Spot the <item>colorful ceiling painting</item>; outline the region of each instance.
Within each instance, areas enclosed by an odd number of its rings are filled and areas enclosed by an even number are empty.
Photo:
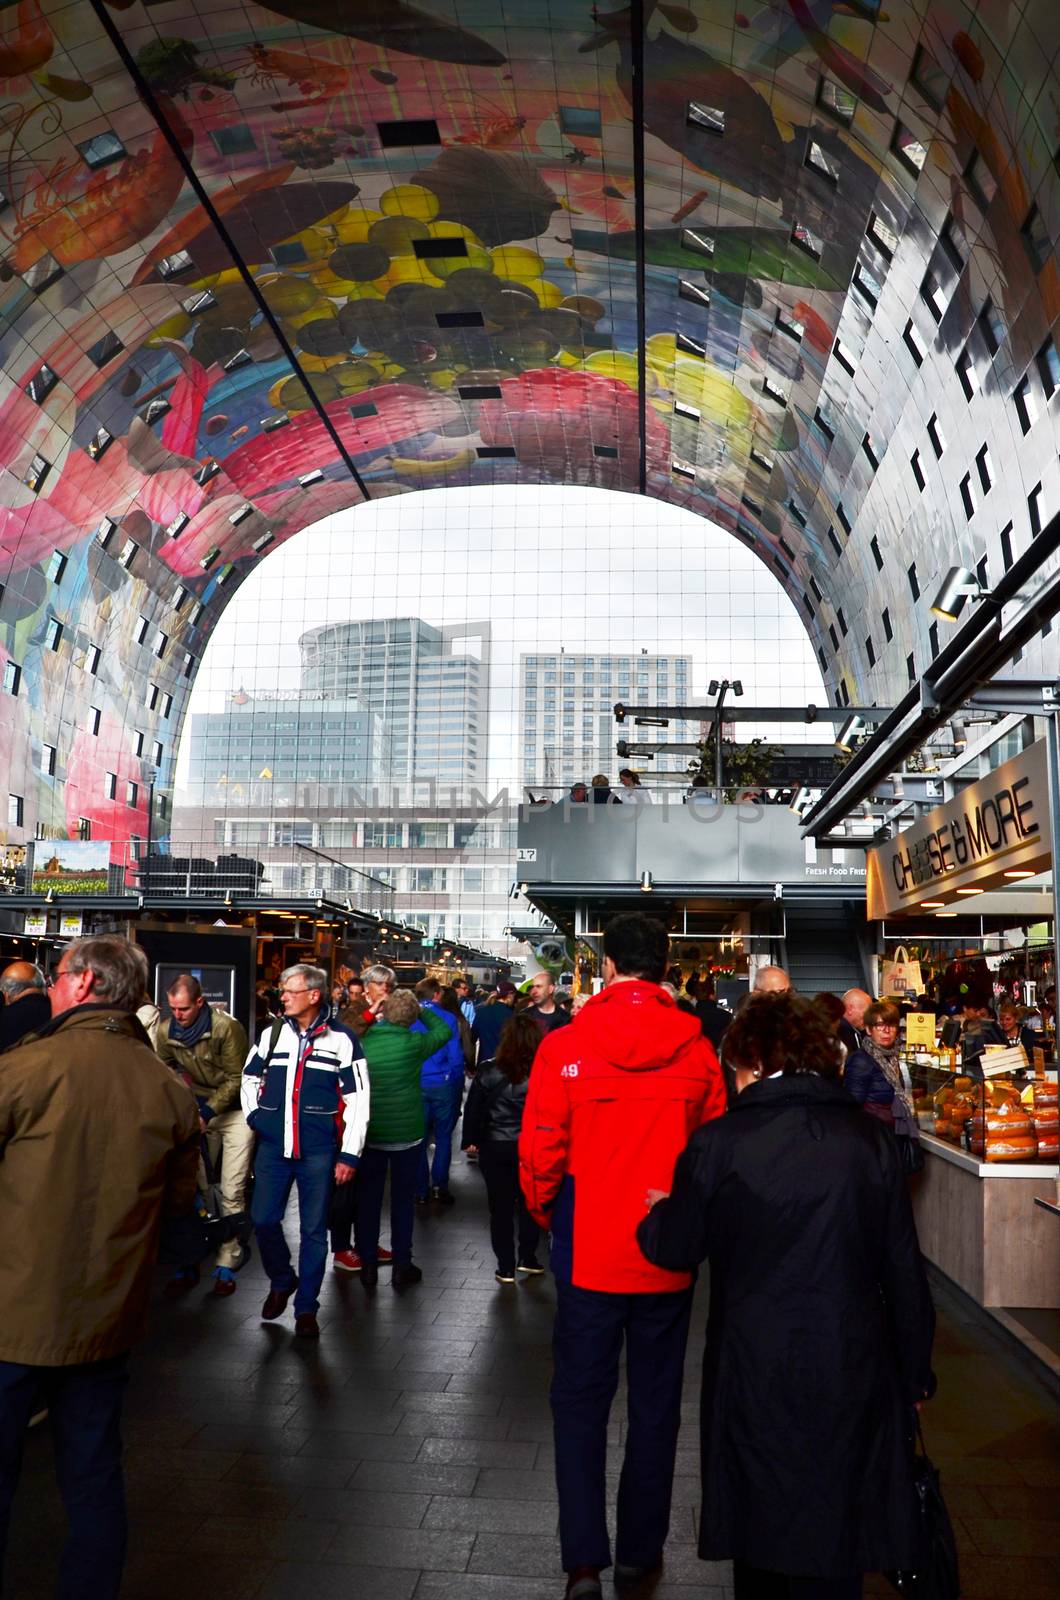
[[[644,0],[608,11],[572,0],[301,0],[209,6],[201,0],[18,0],[0,6],[0,341],[0,668],[12,828],[142,836],[151,775],[164,805],[184,703],[213,620],[254,562],[305,525],[362,500],[461,483],[574,483],[660,496],[699,511],[754,548],[792,592],[839,696],[887,701],[938,646],[912,602],[940,566],[1003,562],[1057,506],[1058,31],[1049,1],[913,4],[908,0],[695,0],[687,6]]]

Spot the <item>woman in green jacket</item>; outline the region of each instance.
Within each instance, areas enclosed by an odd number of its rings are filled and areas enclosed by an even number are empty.
[[[392,1284],[402,1286],[420,1281],[423,1272],[412,1263],[414,1198],[425,1125],[420,1075],[424,1061],[450,1039],[449,1027],[439,1016],[421,1008],[412,992],[398,989],[387,996],[376,1020],[368,1027],[361,1041],[367,1062],[370,1092],[370,1115],[365,1147],[360,1160],[357,1179],[356,1250],[362,1261],[361,1282],[372,1289],[378,1281],[378,1247],[383,1198],[388,1167],[390,1172],[391,1247],[393,1254]],[[409,1031],[419,1022],[426,1031]]]

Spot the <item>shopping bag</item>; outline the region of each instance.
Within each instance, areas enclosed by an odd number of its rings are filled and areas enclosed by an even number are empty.
[[[896,948],[894,960],[884,960],[881,965],[882,989],[884,995],[904,995],[908,993],[920,994],[922,990],[922,978],[919,960],[910,960],[904,946]]]
[[[919,1417],[916,1413],[916,1438],[911,1453],[911,1470],[917,1526],[917,1555],[913,1569],[884,1574],[897,1592],[914,1600],[960,1600],[959,1562],[953,1528],[941,1491],[939,1474],[926,1452]]]

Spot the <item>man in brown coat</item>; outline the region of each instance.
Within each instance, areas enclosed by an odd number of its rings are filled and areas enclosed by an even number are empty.
[[[161,1220],[187,1212],[195,1197],[200,1122],[193,1096],[148,1046],[133,1013],[143,994],[142,957],[124,937],[109,936],[76,941],[64,950],[50,986],[51,1023],[6,1056],[0,1079],[0,1521],[1,1568],[28,1419],[42,1398],[49,1408],[59,1482],[71,1528],[61,1558],[58,1591],[67,1600],[110,1600],[118,1594],[125,1552],[126,1517],[121,1466],[120,1416],[130,1348],[144,1332]]]

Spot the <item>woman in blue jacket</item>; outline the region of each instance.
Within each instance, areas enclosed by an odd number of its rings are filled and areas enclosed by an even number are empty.
[[[425,1130],[416,1193],[416,1204],[427,1204],[431,1198],[444,1205],[455,1203],[449,1185],[453,1133],[460,1114],[465,1068],[464,1052],[457,1019],[437,1003],[440,990],[437,980],[426,978],[416,986],[415,994],[423,1007],[443,1021],[449,1029],[449,1039],[425,1061],[420,1075],[424,1106]],[[433,1140],[433,1159],[429,1159],[428,1150]]]

